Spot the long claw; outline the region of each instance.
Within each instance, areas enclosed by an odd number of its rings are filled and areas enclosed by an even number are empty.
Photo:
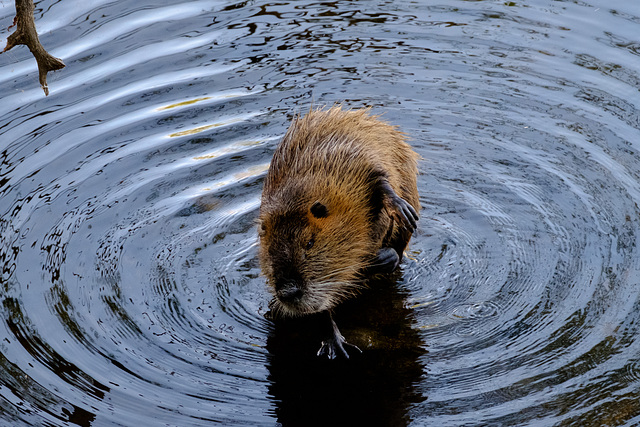
[[[345,348],[345,347],[353,349],[362,354],[362,351],[356,346],[347,342],[340,332],[337,326],[333,320],[329,312],[329,317],[331,328],[329,339],[323,340],[320,348],[317,353],[318,357],[327,356],[331,361],[337,357],[340,357],[345,359],[349,359],[349,355]]]
[[[412,232],[417,228],[417,221],[419,217],[417,213],[413,207],[408,202],[401,198],[396,195],[392,200],[393,204],[397,210],[399,218],[405,225],[408,230]]]
[[[417,227],[417,223],[419,216],[414,207],[405,200],[399,196],[397,194],[386,179],[387,178],[381,178],[379,182],[380,188],[387,197],[387,205],[390,210],[393,211],[392,215],[396,216],[400,223],[404,224],[408,231],[413,232]]]

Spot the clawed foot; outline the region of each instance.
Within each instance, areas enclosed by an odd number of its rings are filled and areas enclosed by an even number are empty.
[[[347,359],[349,359],[349,355],[345,347],[358,352],[359,354],[363,352],[356,346],[347,342],[341,334],[332,318],[330,313],[328,313],[331,326],[330,335],[328,339],[322,341],[322,345],[318,351],[317,355],[321,357],[326,355],[331,361],[337,357]]]
[[[380,181],[380,187],[387,197],[387,203],[393,216],[410,232],[413,233],[417,227],[417,223],[419,216],[414,207],[405,200],[397,195],[387,180],[385,179]]]
[[[390,200],[396,209],[397,219],[402,223],[409,232],[413,233],[417,227],[417,222],[419,218],[418,214],[413,207],[406,201],[398,196],[394,192],[395,197]]]
[[[376,257],[367,269],[366,272],[369,274],[387,274],[393,272],[398,266],[400,262],[400,257],[396,251],[397,250],[387,247],[379,250]]]
[[[345,346],[350,349],[357,351],[359,353],[363,352],[356,346],[345,341],[341,335],[338,339],[333,339],[333,338],[323,341],[321,346],[318,351],[317,355],[321,357],[326,356],[331,360],[335,359],[337,357],[347,359],[349,359],[349,355],[345,348]]]

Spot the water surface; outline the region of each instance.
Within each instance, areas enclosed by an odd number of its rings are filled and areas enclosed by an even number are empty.
[[[470,426],[478,425],[589,426],[640,424],[640,225],[640,48],[640,4],[597,0],[508,2],[475,1],[243,2],[215,1],[171,2],[45,1],[37,3],[35,16],[42,43],[68,67],[49,76],[49,97],[38,87],[35,61],[23,46],[0,56],[0,425],[93,426],[311,425],[328,424]],[[258,267],[256,221],[263,178],[274,149],[294,114],[337,102],[353,108],[369,106],[406,132],[420,156],[421,219],[400,272],[389,280],[370,283],[371,289],[335,313],[343,334],[364,352],[348,362],[317,360],[313,320],[275,325],[267,314],[269,297]],[[11,1],[0,5],[1,37],[6,39],[14,11]]]

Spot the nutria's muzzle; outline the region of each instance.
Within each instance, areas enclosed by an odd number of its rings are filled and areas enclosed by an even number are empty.
[[[303,292],[300,286],[294,283],[288,283],[278,287],[276,287],[276,297],[284,303],[291,304],[300,301],[303,295]]]

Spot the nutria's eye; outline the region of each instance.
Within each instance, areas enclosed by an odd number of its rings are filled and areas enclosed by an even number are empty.
[[[312,214],[315,218],[323,218],[328,216],[328,212],[327,207],[317,200],[311,207],[310,210]]]
[[[308,250],[312,248],[315,242],[313,238],[307,242],[306,246],[306,250]]]

